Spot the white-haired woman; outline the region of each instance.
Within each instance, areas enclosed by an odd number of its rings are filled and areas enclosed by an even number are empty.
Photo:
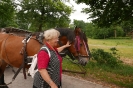
[[[43,47],[46,47],[47,47],[47,48],[50,52],[50,57],[47,50],[46,49],[46,48],[43,49],[43,48],[40,50],[37,56],[38,58],[37,64],[38,70],[38,72],[36,72],[34,77],[33,88],[60,88],[61,81],[62,65],[62,59],[60,55],[59,56],[59,52],[60,52],[65,48],[70,46],[68,41],[67,44],[63,46],[56,49],[55,46],[57,46],[58,42],[58,38],[60,34],[57,30],[53,29],[49,29],[49,30],[44,31],[44,34],[45,42]]]

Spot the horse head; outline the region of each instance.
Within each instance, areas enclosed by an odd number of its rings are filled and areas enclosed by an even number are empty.
[[[76,27],[74,31],[69,29],[69,30],[66,28],[56,28],[56,30],[58,30],[60,32],[61,36],[59,38],[59,45],[58,47],[63,45],[67,43],[67,41],[69,41],[71,45],[71,46],[67,48],[64,50],[63,51],[63,55],[62,53],[60,54],[64,56],[65,54],[69,56],[70,58],[74,60],[77,59],[79,64],[84,65],[86,65],[88,62],[90,57],[90,53],[89,48],[87,43],[87,39],[85,33],[83,33],[81,29],[77,27]]]
[[[82,65],[86,65],[88,62],[90,58],[90,52],[88,44],[87,38],[85,34],[79,27],[75,27],[74,34],[75,32],[75,44],[74,42],[75,46],[74,44],[77,54],[76,58],[78,59],[80,64]]]

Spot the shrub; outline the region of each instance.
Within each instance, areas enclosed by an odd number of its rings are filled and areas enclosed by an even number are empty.
[[[119,65],[122,61],[119,60],[119,57],[116,53],[116,49],[115,48],[111,48],[112,53],[108,52],[106,52],[102,49],[92,49],[91,55],[92,53],[92,59],[96,60],[98,64],[102,64],[101,65],[103,64],[111,67],[115,67]]]

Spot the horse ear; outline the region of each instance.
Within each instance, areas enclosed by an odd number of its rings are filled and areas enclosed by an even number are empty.
[[[75,30],[77,27],[78,26],[75,26]]]
[[[80,35],[81,31],[80,27],[77,27],[76,25],[74,32],[76,36],[79,35]]]

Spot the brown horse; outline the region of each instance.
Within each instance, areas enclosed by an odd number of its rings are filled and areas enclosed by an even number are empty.
[[[22,50],[23,45],[22,40],[25,38],[23,37],[17,36],[15,35],[2,32],[0,34],[0,74],[1,78],[0,81],[0,85],[2,85],[4,84],[4,76],[3,74],[5,69],[7,65],[11,65],[11,66],[19,68],[21,65],[23,61],[23,55],[20,54],[20,53]],[[81,30],[81,29],[76,27],[74,31],[66,28],[55,28],[60,32],[61,36],[59,38],[59,43],[57,47],[61,47],[59,46],[66,44],[68,40],[69,41],[71,42],[71,46],[66,49],[67,53],[65,52],[67,54],[74,59],[75,57],[78,60],[79,64],[84,65],[86,65],[89,60],[90,56],[89,58],[90,51],[89,53],[89,48],[87,43],[87,39],[85,35]],[[27,44],[26,50],[27,54],[27,56],[32,56],[36,54],[40,49],[41,45],[35,37],[32,37]],[[0,86],[0,88],[8,88],[6,87],[2,87]],[[44,38],[43,42],[45,40]],[[27,66],[26,66],[27,68],[29,67]]]

